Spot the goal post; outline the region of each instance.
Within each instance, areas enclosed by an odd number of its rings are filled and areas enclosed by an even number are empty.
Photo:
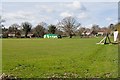
[[[117,42],[118,41],[117,37],[118,39],[118,31],[114,31],[114,42]]]
[[[120,44],[120,26],[118,26],[118,41]]]

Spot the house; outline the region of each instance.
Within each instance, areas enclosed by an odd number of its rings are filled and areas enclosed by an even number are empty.
[[[97,34],[98,36],[102,36],[106,34],[106,30],[99,30]]]
[[[85,30],[82,34],[84,36],[90,36],[92,33],[93,32],[89,30]]]
[[[103,31],[99,31],[97,35],[99,35],[103,36],[104,34],[104,32]]]
[[[30,33],[27,35],[30,39],[33,35],[33,33]]]
[[[3,34],[0,34],[0,38],[2,38]]]
[[[9,32],[8,37],[15,37],[15,34],[14,33],[10,33]]]
[[[9,33],[8,31],[8,37],[12,37],[10,38],[15,37],[15,33],[13,32]]]
[[[33,34],[34,33],[28,33],[27,36],[28,38],[32,38]],[[22,33],[21,36],[21,38],[25,38],[25,34]]]

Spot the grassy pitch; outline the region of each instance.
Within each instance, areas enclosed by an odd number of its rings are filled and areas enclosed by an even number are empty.
[[[2,42],[2,65],[3,73],[9,74],[12,75],[23,78],[35,78],[39,77],[42,78],[55,77],[60,78],[58,77],[67,78],[65,77],[72,78],[81,78],[85,77],[89,78],[94,77],[110,77],[114,78],[118,76],[118,45],[97,45],[96,42],[98,42],[102,39],[100,38],[78,38],[74,38],[72,39],[3,39]]]

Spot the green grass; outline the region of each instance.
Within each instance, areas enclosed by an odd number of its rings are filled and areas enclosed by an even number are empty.
[[[110,77],[114,78],[118,76],[118,51],[117,45],[97,45],[96,42],[98,42],[102,39],[98,38],[84,38],[82,39],[78,38],[75,38],[71,39],[3,39],[2,42],[2,65],[3,73],[9,74],[12,75],[23,78],[33,78],[39,77],[43,78],[50,77],[77,77],[81,78],[86,77],[90,78],[93,77]]]

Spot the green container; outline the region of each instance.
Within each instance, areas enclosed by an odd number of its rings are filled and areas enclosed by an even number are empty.
[[[44,38],[58,38],[58,35],[56,34],[46,34],[45,33]]]

